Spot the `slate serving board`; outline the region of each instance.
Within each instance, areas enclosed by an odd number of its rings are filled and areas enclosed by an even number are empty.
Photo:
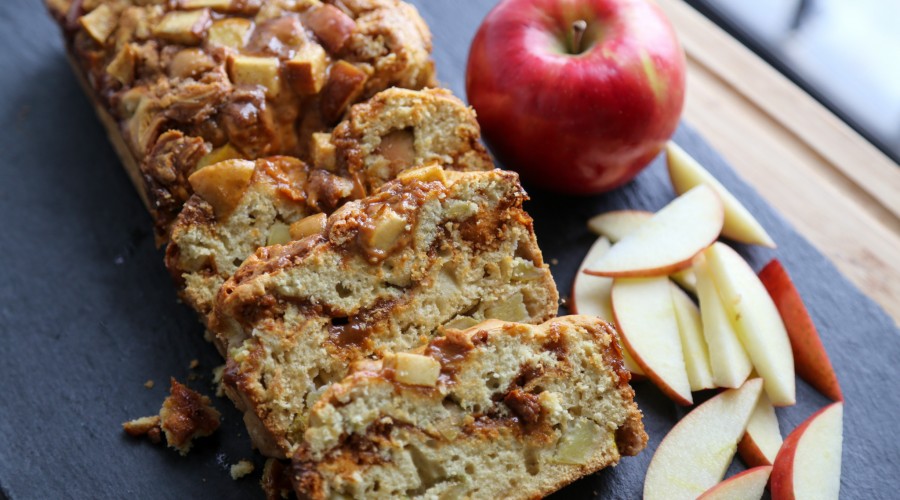
[[[215,401],[223,414],[223,429],[213,437],[202,439],[188,457],[122,434],[120,423],[158,410],[172,375],[207,394],[213,393],[210,370],[221,361],[189,309],[180,304],[150,234],[150,220],[65,61],[60,36],[37,0],[3,0],[0,4],[0,119],[0,247],[4,260],[0,280],[0,496],[12,498],[262,498],[257,482],[263,460],[252,453],[238,413],[225,399]],[[858,290],[754,193],[698,135],[684,125],[674,139],[704,164],[756,215],[778,243],[778,251],[738,247],[757,269],[775,255],[784,262],[804,296],[840,378],[846,401],[842,493],[845,498],[895,498],[900,488],[900,443],[895,414],[899,411],[900,334],[888,316]],[[531,187],[529,205],[546,259],[556,259],[552,268],[562,294],[566,296],[578,265],[593,239],[583,224],[589,216],[614,208],[659,209],[675,196],[660,158],[627,187],[605,196],[575,198],[548,194]],[[674,405],[649,383],[637,383],[636,390],[651,443],[644,453],[562,490],[558,498],[640,498],[646,467],[659,441],[685,410]],[[434,53],[442,81],[460,96],[464,95],[464,68],[469,42],[494,0],[420,0],[415,2],[434,32]],[[804,383],[798,381],[798,405],[777,411],[785,434],[828,401]],[[258,471],[241,481],[232,481],[226,468],[244,457],[254,460]],[[192,358],[201,361],[197,370],[187,368]],[[157,383],[151,390],[142,386],[149,378]],[[736,460],[731,472],[744,467]]]

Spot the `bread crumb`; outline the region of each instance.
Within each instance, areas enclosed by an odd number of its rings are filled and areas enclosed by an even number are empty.
[[[556,265],[560,264],[559,263],[558,259],[554,258],[551,258],[550,260],[550,264],[555,266]]]
[[[213,383],[216,387],[215,395],[220,398],[225,396],[223,381],[223,377],[225,368],[224,364],[215,367],[212,371],[213,377]]]
[[[200,364],[198,359],[194,359],[192,360],[191,360],[189,365],[189,369],[196,369]]]
[[[254,468],[254,464],[248,460],[240,460],[235,464],[231,465],[230,470],[230,474],[233,480],[237,480],[253,472]]]
[[[152,379],[149,379],[143,384],[145,388],[150,389],[151,389],[154,387],[155,383]]]
[[[165,433],[166,439],[169,446],[178,450],[182,455],[186,455],[190,449],[194,438],[208,436],[217,430],[220,424],[220,414],[211,404],[209,398],[198,393],[179,383],[172,377],[170,395],[164,402],[159,414],[161,422],[160,426]]]

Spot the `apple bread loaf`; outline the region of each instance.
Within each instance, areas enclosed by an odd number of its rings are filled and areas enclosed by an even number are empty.
[[[345,379],[329,387],[312,407],[304,442],[294,454],[290,478],[299,498],[540,498],[577,479],[618,462],[621,456],[634,456],[646,446],[647,438],[613,327],[597,317],[567,316],[535,326],[491,320],[463,331],[450,329],[415,352],[388,353],[380,360],[359,362]]]
[[[364,197],[368,189],[379,186],[401,171],[437,160],[449,170],[486,170],[494,168],[489,156],[479,141],[479,128],[473,112],[447,91],[430,89],[421,91],[394,88],[380,92],[367,102],[352,105],[348,118],[336,128],[334,142],[328,133],[314,133],[313,169],[298,160],[286,157],[273,157],[255,161],[227,160],[198,170],[187,179],[194,193],[172,225],[165,263],[182,291],[182,298],[205,319],[211,310],[218,289],[257,248],[274,244],[283,244],[320,229],[325,216],[305,218],[314,214],[330,213],[347,201]],[[355,169],[356,161],[384,165],[384,169]],[[398,132],[403,134],[404,140],[397,140]]]
[[[142,195],[153,215],[160,240],[166,239],[168,228],[193,190],[187,180],[198,166],[229,158],[254,159],[283,153],[307,159],[313,133],[330,130],[340,119],[349,105],[392,86],[419,88],[434,85],[430,33],[414,7],[397,0],[347,0],[323,2],[315,0],[45,0],[63,30],[71,58],[133,180],[144,189]]]
[[[411,349],[423,344],[443,327],[466,327],[489,318],[540,324],[556,314],[558,297],[555,285],[536,242],[530,217],[521,208],[526,196],[515,173],[505,171],[455,172],[429,166],[404,172],[371,197],[347,203],[328,218],[323,232],[283,245],[261,248],[220,288],[210,324],[228,358],[223,379],[226,392],[243,412],[254,445],[269,456],[288,456],[302,440],[309,408],[327,386],[344,378],[351,362],[386,352]]]

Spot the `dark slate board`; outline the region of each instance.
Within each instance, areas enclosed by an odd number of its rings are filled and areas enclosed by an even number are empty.
[[[256,474],[237,483],[228,477],[227,464],[251,457],[261,469],[262,459],[252,454],[238,414],[225,399],[217,402],[225,417],[222,432],[201,442],[186,459],[159,446],[123,436],[120,422],[156,411],[167,390],[168,376],[188,379],[190,359],[201,361],[191,386],[211,394],[210,369],[221,362],[190,310],[176,302],[174,289],[150,234],[150,220],[65,61],[59,35],[37,0],[3,0],[0,4],[0,116],[4,133],[0,134],[0,248],[6,261],[0,272],[0,472],[0,494],[12,498],[261,498]],[[900,439],[894,414],[900,410],[900,393],[894,385],[900,374],[900,333],[883,311],[861,293],[754,193],[697,134],[682,126],[675,139],[700,160],[755,213],[779,244],[777,252],[740,247],[757,269],[776,254],[789,269],[808,304],[839,375],[847,401],[842,492],[845,498],[889,498],[900,490]],[[546,258],[559,261],[552,267],[563,294],[569,289],[574,272],[592,240],[583,223],[590,215],[614,208],[658,209],[674,196],[659,159],[627,187],[606,196],[575,198],[532,191],[531,211]],[[602,496],[609,498],[640,498],[643,474],[658,442],[685,410],[672,404],[647,382],[635,386],[651,440],[646,452],[565,489],[559,498]],[[443,82],[461,96],[468,43],[494,0],[421,0],[416,2],[435,33],[435,56]],[[827,401],[803,382],[798,383],[798,406],[778,411],[785,434]],[[157,382],[150,391],[141,385],[149,378]]]

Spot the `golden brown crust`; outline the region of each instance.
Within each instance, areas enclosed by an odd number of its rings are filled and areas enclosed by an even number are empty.
[[[127,165],[134,157],[142,175],[141,190],[146,192],[161,238],[192,191],[185,180],[196,168],[199,158],[227,144],[249,159],[278,153],[305,157],[312,132],[327,130],[354,99],[364,99],[391,85],[419,88],[433,84],[433,65],[430,59],[430,34],[414,9],[397,0],[371,0],[325,4],[317,0],[237,0],[215,3],[186,0],[163,2],[128,0],[70,1],[50,0],[48,6],[62,28],[70,52],[100,108],[118,124],[117,129],[131,153],[122,155]],[[296,67],[305,68],[327,88],[328,66],[339,63],[352,66],[366,78],[362,89],[350,95],[340,89],[310,94],[296,91]],[[288,66],[295,68],[293,81],[283,74]],[[182,135],[166,136],[165,144],[156,144],[171,130]],[[321,109],[330,108],[328,120],[322,119]]]

